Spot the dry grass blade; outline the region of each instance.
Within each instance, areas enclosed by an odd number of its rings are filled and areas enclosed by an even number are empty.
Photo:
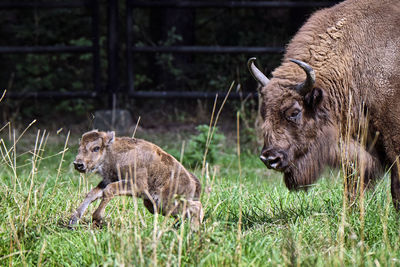
[[[0,99],[0,103],[2,101],[6,94],[7,91],[6,88],[3,92],[3,93]]]
[[[37,120],[36,119],[32,121],[23,131],[15,141],[15,137],[14,139],[14,143],[12,147],[6,152],[9,153],[13,150],[14,150],[17,144],[27,131],[34,123],[36,123]],[[15,131],[14,132],[15,134]]]
[[[14,222],[10,216],[8,216],[9,224],[10,227],[12,231],[12,234],[17,245],[22,259],[22,262],[23,266],[27,266],[26,260],[21,243],[18,237],[17,229],[16,228]]]
[[[65,152],[67,151],[67,147],[70,135],[70,131],[68,131],[68,132],[65,143],[64,142],[64,147],[62,151],[60,162],[57,171],[57,173],[52,193],[53,195],[56,189],[58,180],[61,172],[62,164],[64,160]]]
[[[27,200],[26,205],[26,210],[24,216],[24,228],[26,228],[30,214],[29,215],[31,201],[31,197],[33,189],[35,178],[38,171],[38,168],[40,160],[40,152],[43,148],[43,146],[46,142],[45,135],[46,137],[46,131],[44,131],[41,135],[40,133],[40,129],[37,134],[36,139],[34,150],[32,154],[31,162],[30,183]],[[22,215],[21,218],[22,220]]]
[[[204,175],[206,158],[207,156],[208,150],[214,134],[215,132],[216,126],[218,122],[219,118],[219,117],[228,98],[232,90],[234,85],[234,80],[231,84],[229,89],[217,113],[214,123],[213,122],[214,115],[215,109],[216,104],[218,95],[216,96],[214,104],[213,110],[210,121],[210,127],[212,124],[212,128],[209,128],[208,138],[207,139],[205,151],[203,156],[202,171],[202,176]],[[211,130],[211,134],[210,132]]]
[[[135,126],[134,131],[132,135],[132,138],[134,138],[139,124],[141,119],[140,115],[138,119],[138,120]]]
[[[204,168],[206,163],[206,159],[208,151],[208,147],[209,141],[211,138],[211,133],[212,125],[214,118],[216,107],[217,102],[218,98],[218,93],[215,97],[212,111],[210,121],[207,135],[206,146],[203,156],[202,168],[202,172],[201,176],[203,177],[204,173]]]
[[[11,124],[12,123],[8,122],[1,128],[0,129],[0,133],[3,129],[4,131],[4,128],[8,127],[6,126],[11,127]]]
[[[239,201],[239,218],[237,228],[237,236],[236,234],[237,243],[235,252],[237,265],[240,266],[242,253],[241,237],[242,235],[242,201]],[[242,173],[241,169],[240,150],[240,114],[241,113],[237,112],[237,155],[238,159],[239,177],[239,198],[241,198],[242,194]]]

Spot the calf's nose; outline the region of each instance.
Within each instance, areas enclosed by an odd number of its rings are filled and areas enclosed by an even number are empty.
[[[76,170],[81,171],[83,171],[85,168],[85,166],[82,162],[78,161],[74,161],[73,163]]]

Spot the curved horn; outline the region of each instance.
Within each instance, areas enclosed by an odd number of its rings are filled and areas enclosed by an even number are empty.
[[[310,66],[306,63],[302,61],[294,59],[288,59],[292,62],[300,66],[306,73],[307,77],[305,81],[301,83],[296,86],[296,90],[299,94],[303,96],[307,94],[308,92],[312,90],[315,83],[315,73],[311,66]]]
[[[263,87],[267,85],[269,81],[269,79],[255,66],[254,62],[256,59],[257,58],[253,57],[248,60],[247,64],[250,72],[256,81],[258,81]]]

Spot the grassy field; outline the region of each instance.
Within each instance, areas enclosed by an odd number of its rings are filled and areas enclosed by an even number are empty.
[[[174,224],[174,219],[151,215],[143,206],[141,200],[128,197],[115,198],[108,207],[105,225],[100,229],[91,228],[90,216],[97,204],[91,206],[79,225],[73,230],[66,227],[69,216],[82,200],[87,192],[101,180],[97,175],[81,175],[73,169],[72,162],[76,154],[78,137],[71,137],[68,144],[64,144],[67,135],[51,133],[47,139],[47,133],[39,132],[36,136],[32,133],[29,137],[15,138],[7,136],[1,144],[0,195],[0,266],[43,266],[100,266],[143,266],[153,265],[168,266],[284,266],[288,265],[321,266],[363,265],[370,266],[400,266],[399,217],[391,205],[389,175],[379,182],[375,188],[367,193],[364,199],[350,206],[343,198],[342,175],[336,171],[329,171],[307,192],[287,192],[280,174],[267,170],[259,160],[257,155],[242,147],[242,154],[238,157],[235,145],[226,145],[220,150],[216,162],[208,165],[203,176],[200,168],[192,170],[201,179],[203,186],[202,202],[205,208],[205,220],[199,232],[192,232],[186,223]],[[146,138],[168,149],[176,149],[179,144],[175,138],[164,138],[160,144],[158,137],[146,135]]]

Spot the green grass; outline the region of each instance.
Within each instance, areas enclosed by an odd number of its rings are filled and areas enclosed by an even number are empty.
[[[78,226],[72,230],[66,227],[69,216],[82,200],[87,192],[101,180],[96,174],[83,176],[73,170],[72,162],[76,152],[75,144],[64,153],[64,160],[58,172],[64,144],[45,144],[40,135],[37,142],[35,138],[17,143],[17,154],[8,141],[9,158],[5,152],[5,146],[1,144],[2,150],[0,177],[0,266],[14,265],[19,266],[43,265],[54,266],[119,265],[134,266],[146,265],[177,266],[274,266],[280,265],[329,266],[356,265],[377,266],[400,265],[399,215],[392,208],[388,175],[366,194],[363,205],[359,202],[350,207],[343,203],[342,176],[335,171],[327,171],[317,184],[306,192],[288,192],[282,180],[282,175],[266,169],[255,154],[244,153],[239,160],[234,147],[224,149],[214,165],[209,166],[205,175],[201,178],[201,170],[193,170],[202,181],[205,191],[202,196],[205,213],[204,223],[199,232],[192,232],[186,223],[174,224],[174,219],[151,215],[143,206],[141,200],[128,197],[120,197],[113,199],[107,209],[106,224],[100,229],[93,229],[90,222],[90,216],[98,202],[91,206]],[[71,142],[76,144],[77,138],[71,138]],[[36,149],[36,153],[24,153]],[[366,211],[360,213],[364,205]]]

